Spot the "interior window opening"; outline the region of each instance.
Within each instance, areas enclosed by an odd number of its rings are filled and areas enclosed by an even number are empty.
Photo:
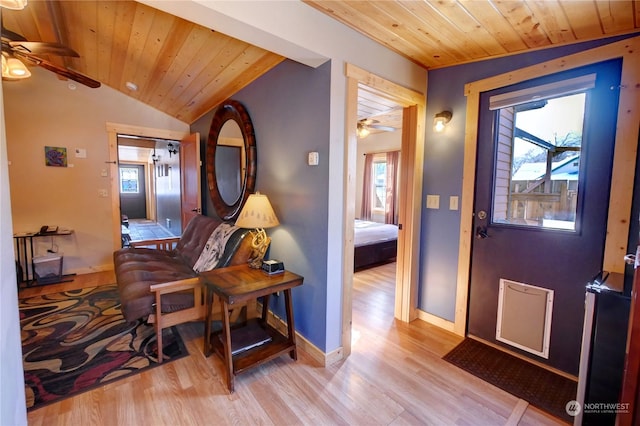
[[[492,218],[494,223],[575,231],[580,177],[580,161],[582,146],[586,91],[497,108],[496,139],[496,161]]]

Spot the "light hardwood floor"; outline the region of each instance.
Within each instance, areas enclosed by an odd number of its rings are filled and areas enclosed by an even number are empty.
[[[395,264],[386,265],[357,273],[354,280],[353,320],[354,336],[353,353],[348,359],[326,368],[317,365],[301,350],[297,363],[284,356],[236,378],[236,393],[228,395],[221,361],[214,355],[206,359],[202,353],[203,323],[182,324],[179,328],[190,355],[139,374],[28,413],[29,425],[263,425],[305,424],[310,425],[554,425],[563,423],[530,406],[523,401],[494,387],[443,361],[441,357],[461,341],[460,337],[418,320],[406,325],[393,319],[393,293]],[[22,290],[20,297],[114,282],[111,272],[78,276],[74,282]]]

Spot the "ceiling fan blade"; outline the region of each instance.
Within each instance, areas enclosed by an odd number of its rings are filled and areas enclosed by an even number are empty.
[[[61,56],[79,57],[80,55],[72,49],[59,43],[47,42],[14,41],[10,41],[9,44],[12,48],[26,53],[35,54],[51,54]]]
[[[368,126],[369,128],[374,129],[386,131],[391,132],[397,130],[393,127],[373,124]]]
[[[16,56],[32,62],[44,68],[57,74],[75,81],[91,88],[97,88],[101,86],[101,83],[86,76],[66,68],[61,67],[41,58],[17,50],[13,52]]]
[[[1,37],[7,39],[11,41],[26,41],[26,38],[19,34],[11,31],[2,26],[1,29]]]
[[[363,125],[369,126],[373,124],[378,122],[379,121],[371,118],[365,118],[360,120],[359,119],[359,124],[360,123]]]

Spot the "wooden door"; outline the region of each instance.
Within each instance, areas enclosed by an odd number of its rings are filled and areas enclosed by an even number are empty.
[[[200,137],[199,133],[195,133],[186,137],[180,141],[180,163],[182,176],[181,177],[181,213],[182,229],[184,230],[191,219],[196,215],[202,213],[201,196],[201,167],[200,144]]]

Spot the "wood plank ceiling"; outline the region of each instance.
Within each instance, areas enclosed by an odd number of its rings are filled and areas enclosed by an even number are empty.
[[[30,0],[26,8],[20,11],[2,9],[3,26],[31,41],[52,41],[62,43],[79,52],[80,58],[49,57],[51,61],[84,74],[189,124],[285,59],[278,55],[134,1],[42,1]],[[135,92],[127,87],[127,82],[134,83],[138,88]]]
[[[640,0],[449,0],[427,1],[404,0],[386,1],[364,1],[302,0],[307,4],[343,23],[428,69],[465,63],[537,49],[630,33],[640,29]]]
[[[282,61],[281,56],[133,1],[111,1],[95,0],[77,1],[31,0],[23,11],[2,10],[3,26],[33,41],[58,41],[76,50],[81,58],[48,57],[51,61],[84,74],[187,123],[191,123]],[[420,1],[410,0],[358,1],[303,0],[309,5],[428,69],[448,66],[519,53],[526,51],[637,32],[640,27],[640,0],[454,0]],[[380,124],[397,127],[400,123],[385,121],[393,105],[381,105],[378,99],[369,99],[362,90],[359,117],[379,117]],[[127,89],[127,82],[136,83],[138,91]]]

